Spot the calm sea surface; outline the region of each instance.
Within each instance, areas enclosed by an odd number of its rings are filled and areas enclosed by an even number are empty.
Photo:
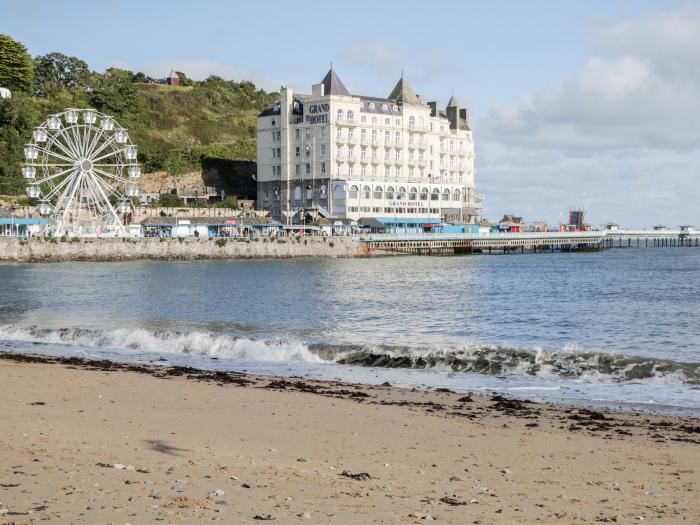
[[[192,366],[370,382],[387,382],[407,386],[442,386],[459,390],[500,391],[531,398],[700,415],[700,250],[694,248],[615,249],[602,253],[435,257],[407,257],[341,260],[83,263],[0,265],[0,350],[95,356],[134,361],[179,363]]]

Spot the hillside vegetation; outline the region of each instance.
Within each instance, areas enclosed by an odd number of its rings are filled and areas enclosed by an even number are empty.
[[[32,128],[38,125],[51,113],[70,107],[91,107],[115,117],[120,124],[128,129],[133,142],[138,146],[139,158],[146,172],[165,171],[174,176],[200,169],[218,160],[255,160],[255,127],[257,114],[275,98],[276,93],[268,93],[248,81],[234,81],[212,76],[203,81],[194,81],[178,71],[182,86],[165,85],[141,73],[112,68],[102,73],[91,71],[86,63],[78,58],[55,53],[31,58],[23,45],[4,35],[0,35],[0,86],[12,89],[12,99],[0,99],[0,194],[20,194],[24,188],[20,175],[24,144],[30,141]]]

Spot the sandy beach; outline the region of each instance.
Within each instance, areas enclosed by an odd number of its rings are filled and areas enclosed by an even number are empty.
[[[699,523],[700,429],[698,420],[607,412],[514,401],[496,396],[366,386],[139,365],[122,365],[71,358],[40,358],[0,353],[0,523],[187,523],[217,521],[228,523],[422,523],[430,520],[442,523]]]

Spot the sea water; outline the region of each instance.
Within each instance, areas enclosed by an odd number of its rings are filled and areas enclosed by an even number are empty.
[[[700,250],[693,248],[626,248],[602,252],[443,257],[391,257],[371,259],[308,259],[288,260],[24,264],[0,265],[0,351],[81,356],[308,377],[424,388],[439,387],[478,392],[501,392],[532,399],[700,416]]]

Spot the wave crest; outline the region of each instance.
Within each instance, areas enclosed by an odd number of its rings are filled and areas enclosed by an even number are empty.
[[[144,329],[90,330],[73,328],[47,329],[7,325],[0,327],[0,339],[37,344],[53,344],[95,348],[125,349],[158,353],[186,354],[198,356],[276,362],[322,363],[373,367],[441,370],[451,372],[469,372],[501,377],[539,377],[549,379],[574,379],[593,382],[620,382],[656,378],[693,385],[700,385],[700,363],[687,363],[648,357],[612,354],[569,347],[558,351],[547,351],[537,348],[520,348],[509,346],[473,345],[450,349],[438,349],[383,345],[369,346],[313,344],[287,340],[257,340],[230,335],[199,332],[152,331]]]

